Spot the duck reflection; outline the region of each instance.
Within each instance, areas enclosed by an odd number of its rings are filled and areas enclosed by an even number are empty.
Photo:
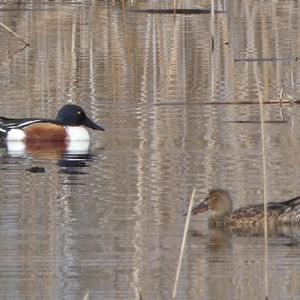
[[[60,168],[59,172],[69,174],[85,174],[82,168],[87,166],[87,161],[91,161],[92,157],[89,150],[89,141],[34,141],[25,143],[21,141],[8,141],[1,146],[6,147],[8,153],[11,157],[18,158],[29,156],[37,159],[44,160],[55,160]],[[42,173],[46,172],[43,166],[36,166],[26,169],[30,172],[35,173]]]
[[[215,253],[218,252],[223,251],[227,249],[231,249],[232,247],[232,234],[229,232],[227,232],[213,228],[210,228],[210,230],[209,234],[204,234],[196,230],[191,230],[190,232],[192,237],[195,238],[203,238],[207,240],[207,246],[209,250]]]
[[[63,157],[62,159],[58,160],[58,161],[57,165],[61,168],[60,169],[59,173],[70,174],[74,175],[75,174],[85,174],[87,173],[83,171],[83,168],[87,166],[87,162],[92,160],[92,155],[89,153],[84,153],[86,154],[81,153],[75,154],[66,153]]]
[[[23,141],[7,141],[6,143],[7,153],[14,157],[20,157],[26,155],[30,155],[36,158],[47,159],[58,159],[66,155],[86,155],[89,150],[89,141],[32,141],[24,143]]]

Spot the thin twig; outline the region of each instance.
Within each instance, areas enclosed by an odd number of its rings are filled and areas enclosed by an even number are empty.
[[[17,39],[23,43],[24,43],[25,46],[29,46],[30,44],[28,43],[23,39],[16,33],[8,27],[2,23],[0,21],[0,26],[1,26],[11,34]]]
[[[154,105],[157,106],[204,106],[209,105],[207,106],[214,105],[257,105],[261,103],[258,101],[242,101],[244,102],[238,101],[227,101],[206,102],[177,102],[173,101],[175,102],[155,102]],[[270,100],[266,101],[263,101],[262,104],[265,105],[278,105],[278,100]],[[290,100],[282,100],[281,103],[284,104],[291,104]],[[293,104],[300,104],[300,100],[294,100]]]
[[[294,91],[294,79],[293,72],[292,70],[290,74],[291,80],[291,86]]]
[[[215,16],[214,9],[215,3],[214,5],[214,0],[211,0],[211,52],[215,51],[214,50],[214,28]]]
[[[175,299],[176,295],[178,282],[179,278],[182,261],[186,240],[188,229],[189,226],[191,213],[194,201],[195,192],[195,188],[193,188],[192,197],[191,195],[190,203],[187,215],[184,231],[181,247],[179,260],[178,261],[177,269],[174,286],[172,296],[173,299]]]
[[[285,116],[282,103],[283,99],[284,87],[280,90],[279,101],[279,105],[280,113],[282,120],[285,120]]]

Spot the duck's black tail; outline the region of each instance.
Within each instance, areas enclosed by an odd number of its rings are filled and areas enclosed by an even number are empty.
[[[299,205],[300,203],[300,196],[296,196],[298,197],[295,197],[286,201],[282,202],[284,204],[289,206],[293,208]]]

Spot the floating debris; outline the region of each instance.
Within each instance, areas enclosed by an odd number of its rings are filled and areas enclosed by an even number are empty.
[[[130,9],[129,12],[140,13],[159,14],[211,14],[211,10],[209,9]],[[215,10],[214,13],[226,13],[226,11],[223,11]]]
[[[32,167],[25,170],[28,171],[32,173],[46,173],[46,169],[44,167],[40,167],[36,166],[37,167]]]
[[[233,60],[236,62],[268,62],[285,61],[298,61],[299,59],[298,57],[292,58],[278,58],[274,57],[266,58],[260,57],[262,58],[237,58]]]

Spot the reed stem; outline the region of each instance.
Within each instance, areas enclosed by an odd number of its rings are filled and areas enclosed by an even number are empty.
[[[214,5],[215,7],[214,0],[211,0],[211,50],[213,53],[214,49],[214,30],[215,16]]]
[[[266,170],[266,164],[265,143],[265,138],[264,119],[263,102],[262,95],[259,96],[260,108],[261,132],[262,153],[263,171],[263,179],[264,201],[264,257],[265,261],[264,270],[265,294],[265,299],[268,299],[268,229],[267,202],[267,188],[266,175],[267,177]]]
[[[23,42],[25,46],[29,46],[30,44],[28,43],[23,39],[16,33],[8,27],[2,23],[0,23],[0,27],[1,26],[12,35],[18,40],[22,42],[22,44]]]
[[[179,279],[182,262],[183,255],[185,247],[187,235],[188,230],[190,221],[191,213],[194,201],[195,193],[195,188],[193,188],[192,197],[191,195],[190,203],[187,215],[184,231],[183,238],[182,240],[180,254],[178,262],[175,280],[173,289],[172,298],[173,299],[175,299],[176,298],[178,282]]]

